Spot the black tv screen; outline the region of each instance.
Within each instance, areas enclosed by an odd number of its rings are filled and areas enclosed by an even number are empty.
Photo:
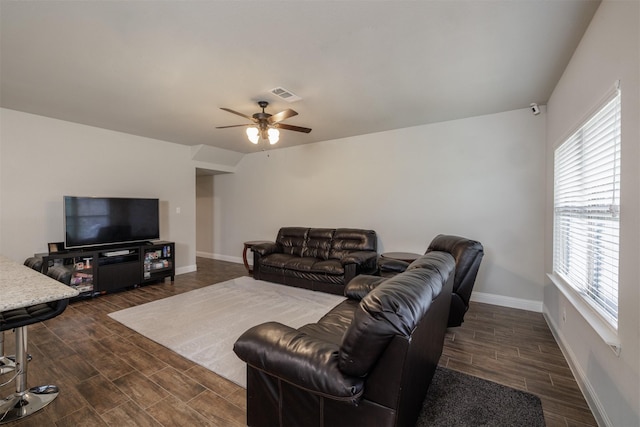
[[[159,239],[159,199],[133,198],[87,197],[64,196],[64,212],[65,248],[76,248],[103,245],[111,245],[144,241]]]

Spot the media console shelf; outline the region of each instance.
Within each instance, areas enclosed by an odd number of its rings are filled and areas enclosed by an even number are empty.
[[[156,241],[141,244],[113,247],[86,248],[81,250],[43,254],[43,273],[47,274],[48,269],[54,266],[61,266],[72,271],[72,276],[70,285],[81,292],[81,296],[91,296],[163,280],[170,276],[172,283],[175,279],[175,242]]]
[[[81,297],[93,295],[97,290],[95,284],[96,272],[95,253],[84,251],[71,251],[66,253],[42,254],[36,254],[36,256],[42,256],[43,260],[42,267],[42,273],[46,275],[49,269],[53,267],[61,267],[65,268],[71,272],[70,286],[79,291]]]
[[[142,281],[145,282],[155,281],[170,276],[173,283],[175,277],[174,252],[175,246],[173,242],[159,242],[155,244],[146,246],[143,247],[143,272]]]

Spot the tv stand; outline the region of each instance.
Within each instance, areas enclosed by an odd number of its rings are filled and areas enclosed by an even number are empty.
[[[153,242],[144,242],[118,246],[84,248],[77,250],[66,250],[62,252],[55,252],[43,255],[43,273],[47,274],[49,268],[56,267],[62,267],[70,270],[72,274],[70,286],[81,292],[81,296],[91,296],[120,290],[145,284],[157,282],[170,277],[172,283],[175,279],[175,243],[166,241],[157,241]]]

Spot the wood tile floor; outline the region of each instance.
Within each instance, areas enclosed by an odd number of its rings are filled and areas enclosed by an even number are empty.
[[[19,422],[7,424],[14,426],[245,426],[245,390],[130,330],[107,316],[110,312],[185,292],[246,274],[244,265],[198,258],[198,272],[177,276],[174,285],[167,282],[72,303],[62,315],[28,328],[29,353],[34,357],[28,368],[28,386],[55,383],[61,390],[59,397],[43,410]],[[483,304],[473,303],[462,327],[451,329],[447,335],[440,365],[536,394],[542,399],[547,426],[596,426],[595,421],[562,355],[541,314]],[[7,352],[13,352],[14,333],[5,333]],[[10,394],[15,386],[11,383],[0,389],[1,397]],[[11,376],[2,375],[0,383],[7,381]]]

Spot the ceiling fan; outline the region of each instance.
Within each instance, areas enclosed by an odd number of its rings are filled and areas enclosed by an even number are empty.
[[[257,144],[260,138],[267,140],[267,138],[272,145],[279,141],[279,133],[278,129],[282,129],[300,132],[309,133],[313,129],[281,123],[285,119],[292,117],[299,113],[291,109],[287,109],[273,115],[265,112],[265,108],[270,104],[266,101],[259,101],[258,104],[263,110],[250,116],[227,108],[221,107],[222,110],[232,113],[245,118],[251,120],[252,124],[246,124],[225,126],[215,127],[218,129],[247,126],[247,136],[252,143]]]

